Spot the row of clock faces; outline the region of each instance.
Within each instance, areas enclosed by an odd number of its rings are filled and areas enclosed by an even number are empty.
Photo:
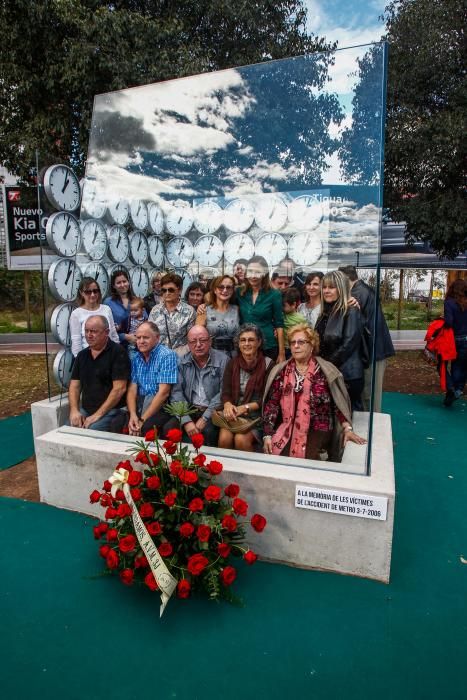
[[[136,265],[144,265],[148,263],[155,267],[163,267],[165,257],[171,266],[184,267],[195,261],[204,266],[216,266],[223,258],[232,265],[239,258],[250,259],[254,254],[261,255],[273,266],[288,256],[297,263],[304,265],[312,265],[322,256],[322,242],[318,232],[308,231],[294,234],[288,241],[280,234],[275,232],[265,233],[254,242],[248,234],[238,233],[230,235],[224,242],[214,234],[201,235],[194,244],[185,236],[173,237],[165,246],[161,237],[154,235],[147,236],[143,231],[138,230],[128,233],[123,225],[114,225],[108,228],[98,219],[88,219],[82,225],[72,214],[65,212],[58,212],[49,217],[46,228],[47,241],[50,247],[59,255],[66,257],[74,257],[82,248],[92,261],[102,260],[106,254],[113,263],[124,263],[128,259]]]

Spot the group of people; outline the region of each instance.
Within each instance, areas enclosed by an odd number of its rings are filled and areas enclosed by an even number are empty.
[[[369,369],[373,334],[376,326],[376,383],[381,382],[385,359],[394,353],[382,312],[377,307],[374,291],[359,279],[353,266],[324,274],[318,271],[309,273],[300,284],[287,267],[277,269],[271,280],[265,259],[257,255],[248,261],[238,261],[231,275],[221,275],[212,280],[208,289],[198,282],[190,284],[182,299],[182,278],[173,272],[154,275],[151,292],[144,300],[134,297],[127,274],[119,270],[111,276],[111,296],[103,301],[98,284],[91,278],[84,278],[79,288],[78,305],[69,318],[75,360],[69,388],[70,425],[139,435],[156,426],[162,436],[178,421],[165,410],[166,405],[184,401],[191,411],[180,419],[187,439],[196,432],[203,433],[207,445],[253,451],[263,449],[267,453],[317,459],[326,452],[331,460],[338,461],[347,440],[361,444],[365,441],[352,431],[352,410],[361,410],[368,399],[371,377],[365,376]]]

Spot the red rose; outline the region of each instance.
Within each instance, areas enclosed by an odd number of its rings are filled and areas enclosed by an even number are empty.
[[[111,507],[108,507],[105,513],[105,519],[110,520],[116,518],[117,514],[117,510],[115,508]]]
[[[100,501],[101,495],[99,491],[94,489],[90,495],[90,502],[92,503],[96,503]]]
[[[217,551],[220,556],[224,558],[227,558],[230,554],[231,550],[231,546],[226,543],[219,543],[217,547]]]
[[[150,503],[143,503],[140,508],[139,511],[141,518],[146,519],[152,518],[155,510],[153,505]]]
[[[258,514],[254,514],[251,519],[251,524],[254,530],[258,532],[262,532],[266,526],[267,522],[263,515]]]
[[[217,475],[221,473],[223,469],[223,465],[219,462],[215,460],[213,460],[207,464],[206,467],[209,472],[213,475]]]
[[[199,576],[209,564],[209,560],[202,554],[198,553],[189,557],[187,564],[187,568],[190,573],[194,576]]]
[[[106,537],[108,542],[116,541],[118,538],[118,532],[116,529],[112,528],[110,529],[108,529]]]
[[[158,521],[153,521],[147,525],[147,528],[148,532],[151,536],[155,536],[159,535],[162,531],[162,529]]]
[[[103,484],[103,490],[107,492],[110,492],[112,487],[112,485],[109,480],[105,480]]]
[[[195,484],[198,480],[198,476],[196,472],[189,470],[182,470],[179,476],[180,480],[185,484],[191,485]]]
[[[258,555],[251,550],[249,550],[244,554],[243,558],[247,564],[251,565],[255,563],[258,558]]]
[[[134,578],[134,573],[133,569],[127,568],[123,569],[120,573],[120,578],[122,582],[126,585],[132,585]]]
[[[149,465],[149,459],[145,451],[140,451],[135,457],[135,462],[147,465]]]
[[[229,515],[225,515],[221,522],[223,528],[228,530],[230,532],[234,532],[237,528],[237,522],[235,518],[233,516]]]
[[[226,487],[224,491],[226,495],[230,498],[234,498],[237,497],[240,491],[240,487],[236,484],[231,484]]]
[[[232,584],[236,578],[237,574],[236,569],[231,566],[227,566],[221,571],[220,575],[221,581],[224,586],[228,586]]]
[[[206,455],[202,454],[198,454],[193,459],[193,464],[200,467],[204,466],[205,463],[207,458]]]
[[[160,479],[158,476],[154,475],[149,477],[148,477],[146,481],[146,486],[151,490],[155,490],[159,488],[161,483]]]
[[[204,436],[200,433],[196,433],[191,436],[191,440],[194,447],[198,450],[204,443]]]
[[[150,565],[149,564],[146,557],[144,555],[137,557],[136,557],[134,561],[134,565],[135,569],[142,568],[146,568]]]
[[[178,460],[172,460],[169,470],[172,475],[179,477],[182,471],[183,471],[183,467],[182,463]]]
[[[177,492],[170,492],[165,496],[164,501],[167,506],[171,507],[175,504],[177,496]]]
[[[178,582],[177,587],[177,596],[180,598],[185,599],[189,597],[191,589],[191,585],[189,581],[186,579],[182,579]]]
[[[233,503],[233,509],[236,514],[236,515],[245,516],[247,515],[248,507],[248,506],[247,502],[240,498],[234,498]]]
[[[155,441],[157,434],[156,430],[154,429],[147,431],[144,437],[144,440],[148,442],[152,442]]]
[[[139,486],[143,480],[143,476],[142,472],[135,470],[129,474],[128,481],[129,486]]]
[[[108,553],[107,552],[106,561],[107,567],[112,570],[117,568],[119,564],[119,557],[115,550],[111,549],[110,549]]]
[[[220,501],[222,494],[221,488],[215,485],[209,485],[204,491],[204,496],[207,501]]]
[[[157,466],[159,464],[160,460],[159,456],[158,455],[154,453],[150,453],[150,457],[152,462],[154,466]]]
[[[94,538],[97,540],[101,538],[102,534],[101,530],[99,525],[93,527]]]
[[[119,489],[116,491],[115,498],[116,500],[123,501],[125,500],[125,496],[123,490]]]
[[[123,553],[127,553],[133,551],[136,546],[136,539],[134,535],[130,534],[120,539],[119,544],[119,548]]]
[[[197,497],[193,499],[192,499],[188,505],[189,510],[193,512],[199,511],[203,511],[204,505],[202,498]]]
[[[193,534],[194,530],[194,526],[189,522],[185,522],[180,525],[180,535],[185,538],[189,537]]]
[[[198,539],[202,542],[206,542],[208,541],[211,534],[211,529],[209,526],[205,525],[199,525],[196,532]]]
[[[145,576],[144,581],[144,583],[149,587],[151,591],[155,591],[158,589],[158,585],[156,581],[152,572],[150,572]]]
[[[173,442],[169,440],[163,443],[163,447],[167,454],[172,455],[177,451],[177,445]]]
[[[100,502],[102,507],[107,507],[112,506],[113,502],[113,500],[110,494],[106,493],[101,496]]]
[[[100,530],[101,534],[102,534],[106,533],[109,528],[108,524],[104,522],[101,522],[98,526]]]
[[[141,500],[142,496],[142,493],[140,489],[136,487],[131,489],[130,488],[130,493],[134,501],[135,500],[136,501]]]
[[[158,550],[161,556],[164,557],[169,557],[173,553],[173,549],[172,545],[168,542],[164,542],[159,545]]]
[[[183,434],[181,430],[176,428],[173,428],[168,431],[166,435],[166,439],[169,441],[176,443],[180,442],[182,440]]]
[[[129,459],[124,461],[120,461],[117,466],[116,469],[124,469],[128,471],[129,472],[133,471],[133,468]]]
[[[106,558],[108,553],[109,553],[110,549],[109,545],[105,544],[99,547],[99,552],[101,557]]]
[[[131,508],[127,503],[124,503],[120,504],[117,510],[117,515],[119,518],[123,518],[127,517],[131,515]]]

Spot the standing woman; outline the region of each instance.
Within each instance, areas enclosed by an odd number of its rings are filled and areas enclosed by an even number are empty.
[[[451,370],[447,377],[447,392],[444,401],[444,406],[451,406],[454,401],[462,395],[467,379],[467,281],[462,279],[457,279],[450,286],[447,292],[444,304],[444,316],[445,326],[453,330],[457,355],[456,359],[451,362]]]
[[[300,304],[297,310],[306,318],[307,322],[312,329],[314,329],[321,310],[321,281],[323,277],[323,273],[319,271],[311,271],[305,279],[304,288],[305,302]]]
[[[71,313],[69,321],[72,354],[76,357],[79,352],[88,346],[85,335],[84,325],[89,317],[99,315],[105,317],[109,324],[109,336],[112,341],[119,343],[119,338],[115,326],[111,311],[108,306],[102,304],[101,290],[97,282],[92,277],[84,277],[79,285],[77,299],[79,306]]]
[[[131,302],[135,297],[132,291],[130,282],[127,271],[117,270],[112,274],[110,284],[111,295],[104,300],[104,304],[110,307],[121,345],[128,346],[129,341],[133,340],[129,333],[130,319],[130,306]]]
[[[217,277],[212,281],[209,295],[212,301],[200,309],[203,313],[198,313],[196,320],[196,325],[201,325],[206,327],[212,340],[212,347],[225,352],[231,357],[234,350],[234,338],[239,327],[239,307],[231,303],[234,294],[236,281],[234,277],[226,275]]]
[[[257,326],[262,332],[264,339],[263,351],[265,355],[278,362],[285,361],[284,332],[284,323],[281,293],[270,286],[269,270],[266,260],[261,256],[254,256],[248,263],[244,285],[236,288],[236,299],[239,309],[241,323],[251,323]]]
[[[171,272],[164,275],[161,280],[161,292],[162,302],[153,307],[149,316],[149,320],[156,324],[160,333],[160,342],[181,355],[188,350],[187,339],[188,332],[195,322],[196,312],[194,308],[181,299],[183,280],[179,275]]]
[[[320,339],[321,357],[335,365],[343,375],[351,401],[353,410],[362,410],[361,398],[364,382],[364,366],[362,356],[362,343],[363,325],[360,310],[354,306],[349,306],[350,288],[348,278],[341,271],[334,271],[325,274],[322,279],[321,302],[321,312],[315,327]]]

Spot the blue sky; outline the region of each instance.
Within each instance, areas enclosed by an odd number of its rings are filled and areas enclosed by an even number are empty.
[[[339,48],[380,40],[384,27],[383,23],[377,18],[383,13],[387,0],[304,0],[304,4],[308,10],[308,16],[307,29],[319,36],[324,36],[330,41],[338,41]]]

